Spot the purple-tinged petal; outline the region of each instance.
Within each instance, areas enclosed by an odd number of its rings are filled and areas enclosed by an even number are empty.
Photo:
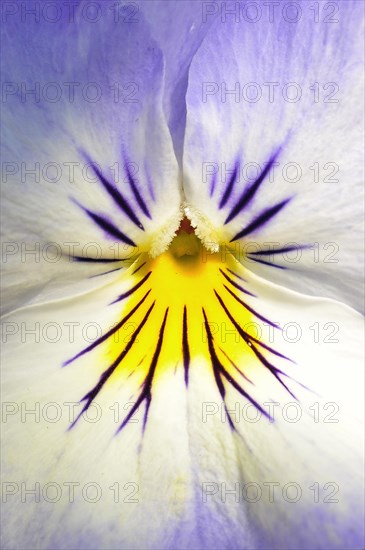
[[[175,152],[180,165],[182,162],[183,148],[186,120],[186,92],[188,84],[188,74],[191,62],[196,52],[199,48],[216,16],[206,16],[207,6],[207,2],[200,0],[169,1],[163,0],[149,0],[140,4],[140,8],[150,25],[152,34],[163,51],[166,63],[164,85],[164,109],[173,141]]]
[[[115,2],[89,5],[82,1],[70,15],[67,3],[60,5],[61,19],[57,23],[41,14],[39,20],[29,13],[24,15],[24,2],[15,14],[7,13],[3,26],[3,44],[2,67],[5,99],[3,105],[3,176],[2,180],[4,239],[9,245],[4,281],[7,290],[7,302],[2,305],[8,309],[33,299],[32,294],[38,293],[37,287],[57,278],[66,271],[69,256],[86,256],[100,258],[130,259],[143,249],[159,247],[159,230],[168,238],[166,224],[172,235],[179,225],[180,203],[179,171],[163,109],[163,81],[164,59],[141,10],[132,22],[125,12],[116,17]],[[56,253],[49,252],[50,261],[44,258],[49,243],[55,243],[58,260],[53,262]],[[37,249],[36,258],[29,253],[24,261],[23,249]],[[40,9],[40,2],[28,2],[27,9]],[[74,270],[74,282],[82,271]],[[42,291],[36,299],[42,301]],[[69,293],[75,291],[67,285]]]
[[[239,238],[234,254],[250,268],[289,287],[309,294],[333,297],[361,309],[363,240],[362,235],[363,176],[361,167],[363,163],[363,82],[361,78],[363,63],[362,33],[364,8],[360,2],[303,2],[275,4],[244,2],[212,3],[216,20],[191,64],[187,97],[188,112],[184,156],[184,190],[188,206],[194,210],[194,221],[199,225],[198,210],[201,214],[201,232],[217,242],[216,234],[227,243]],[[260,257],[259,251],[269,249],[274,251],[272,256]],[[293,251],[275,255],[275,250],[289,248]],[[213,229],[206,226],[205,217],[212,222]]]

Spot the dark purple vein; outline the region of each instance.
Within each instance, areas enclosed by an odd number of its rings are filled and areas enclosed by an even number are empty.
[[[233,292],[225,285],[223,285],[226,290],[233,296],[235,300],[239,302],[243,307],[249,311],[258,318],[263,321],[278,329],[280,329],[280,328],[277,324],[272,322],[268,319],[260,314],[246,303],[247,302],[244,302]]]
[[[289,198],[265,210],[258,216],[248,225],[244,228],[229,241],[232,242],[248,235],[264,225],[275,216],[290,202],[291,198]]]
[[[144,228],[134,211],[120,191],[112,184],[107,180],[87,155],[83,154],[91,165],[96,175],[104,188],[108,193],[123,213],[138,227],[142,230],[144,230]]]
[[[80,357],[85,354],[89,352],[99,345],[107,340],[111,336],[121,328],[134,314],[144,302],[151,291],[152,290],[148,290],[148,291],[144,296],[138,303],[124,318],[105,334],[96,340],[86,348],[70,359],[65,362],[62,366],[66,366]]]
[[[187,314],[187,310],[186,305],[184,305],[183,322],[183,332],[182,345],[183,357],[184,371],[184,375],[185,385],[188,386],[189,373],[190,357],[190,352],[188,340],[188,333]]]
[[[146,406],[143,423],[143,431],[145,430],[149,409],[151,402],[152,396],[151,392],[153,379],[158,361],[159,356],[161,351],[168,312],[168,307],[165,312],[164,318],[159,332],[159,337],[152,360],[150,365],[148,373],[143,384],[143,388],[137,400],[132,408],[122,423],[119,427],[116,433],[117,434],[122,430],[136,411],[143,401],[146,401]]]
[[[70,429],[74,426],[81,416],[89,407],[92,402],[99,393],[105,384],[118,366],[125,357],[132,347],[138,335],[147,321],[150,314],[153,308],[154,308],[155,302],[153,302],[143,319],[133,334],[127,345],[108,369],[104,371],[95,387],[82,398],[80,402],[86,401],[85,405],[79,414],[70,426],[69,429]]]
[[[247,188],[243,193],[236,204],[234,206],[224,222],[226,224],[228,223],[238,215],[252,200],[259,189],[262,183],[265,179],[274,163],[280,151],[280,148],[270,159],[270,160],[266,165],[259,176],[252,185]]]
[[[128,297],[141,287],[147,280],[150,276],[152,272],[153,271],[150,271],[133,287],[129,290],[122,294],[115,300],[110,304],[112,304],[116,303]]]
[[[144,213],[149,219],[152,219],[151,215],[143,199],[138,190],[136,183],[130,170],[128,162],[126,162],[125,165],[125,169],[128,181],[133,193],[136,200],[141,209]]]
[[[223,270],[220,268],[219,270],[226,280],[233,286],[242,292],[248,295],[255,297],[255,295],[249,291],[248,291],[241,286],[230,278],[227,274],[225,274]]]

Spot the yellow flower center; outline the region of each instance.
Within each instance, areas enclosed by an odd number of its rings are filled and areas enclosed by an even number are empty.
[[[287,359],[262,341],[260,334],[262,322],[273,324],[260,313],[257,297],[248,289],[245,270],[236,258],[227,250],[215,252],[207,249],[196,235],[189,221],[185,218],[167,250],[154,258],[145,252],[122,274],[121,293],[114,302],[121,305],[119,320],[114,328],[75,357],[91,352],[98,346],[102,356],[97,363],[103,365],[99,380],[83,399],[85,411],[108,382],[127,380],[138,390],[133,407],[118,429],[122,429],[139,407],[144,403],[145,409],[144,425],[145,427],[155,385],[164,375],[180,372],[188,386],[191,369],[198,366],[207,368],[215,380],[221,399],[225,402],[226,387],[231,386],[254,406],[266,414],[255,396],[256,384],[272,376],[289,392],[282,378],[283,373],[273,365],[273,358]],[[230,425],[235,428],[228,414]]]

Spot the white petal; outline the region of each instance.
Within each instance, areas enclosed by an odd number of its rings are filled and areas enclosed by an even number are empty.
[[[119,303],[106,307],[122,289],[117,280],[91,295],[23,309],[5,319],[6,344],[3,357],[4,441],[8,450],[3,459],[3,478],[9,493],[3,506],[5,543],[8,547],[117,548],[285,548],[361,548],[362,445],[362,321],[360,315],[344,305],[328,300],[305,297],[271,284],[246,271],[247,288],[258,297],[245,297],[246,303],[282,327],[282,332],[256,320],[262,331],[262,341],[297,363],[275,357],[274,364],[294,379],[284,378],[298,402],[253,357],[240,365],[255,384],[241,384],[260,405],[277,402],[273,424],[262,415],[258,422],[249,422],[258,412],[226,381],[226,401],[236,432],[231,431],[209,361],[195,356],[193,347],[188,388],[183,383],[183,364],[170,367],[154,386],[146,430],[142,436],[144,406],[133,417],[134,421],[112,438],[141,389],[135,374],[127,378],[115,376],[95,400],[98,405],[88,411],[89,420],[101,415],[96,423],[81,418],[70,432],[69,402],[76,402],[96,383],[105,367],[105,354],[81,358],[61,369],[60,365],[92,340],[95,326],[104,328],[114,324],[122,312]],[[238,335],[228,321],[214,333],[214,345],[230,352]],[[47,502],[47,483],[57,483],[63,495],[56,504]],[[247,483],[254,483],[263,493],[258,503],[246,502],[256,493],[243,491]],[[34,502],[23,492],[39,481],[40,503]],[[303,494],[296,504],[287,501],[295,496],[295,488],[285,487],[287,483],[298,484]],[[75,482],[75,502],[70,504],[67,482]],[[95,504],[86,501],[94,495],[92,487],[101,488],[100,500]],[[56,343],[49,342],[57,334],[49,323],[58,323],[61,336]],[[273,503],[269,501],[268,483],[276,483]],[[224,488],[238,490],[238,497],[228,494],[223,498]],[[36,329],[40,342],[25,332],[28,328]],[[69,338],[69,322],[75,323],[75,338]],[[120,488],[119,503],[114,502],[114,486]],[[38,418],[24,412],[38,406]],[[302,417],[296,422],[290,422],[299,409]],[[128,502],[134,490],[139,502]],[[58,410],[61,418],[56,422],[50,421]],[[128,360],[125,366],[132,371],[136,367]],[[332,494],[339,502],[325,502]],[[143,350],[145,335],[139,340]]]
[[[165,75],[164,108],[174,144],[175,152],[180,164],[182,163],[183,147],[186,119],[186,103],[185,99],[188,82],[188,73],[192,59],[213,22],[214,18],[204,21],[202,15],[202,4],[193,0],[184,0],[184,2],[167,2],[163,0],[149,0],[141,5],[141,10],[151,26],[152,32],[163,52],[166,59]]]
[[[3,492],[6,501],[3,511],[5,545],[14,548],[96,548],[138,548],[142,546],[159,547],[164,538],[171,539],[185,507],[188,455],[185,396],[180,387],[180,380],[173,377],[156,392],[156,405],[151,412],[151,424],[160,426],[158,432],[150,432],[149,426],[142,439],[143,410],[138,411],[124,431],[115,436],[120,423],[129,411],[138,393],[138,380],[133,375],[128,381],[117,378],[89,410],[88,419],[82,417],[73,429],[69,431],[70,423],[81,410],[80,399],[98,379],[106,357],[99,357],[100,362],[88,359],[60,368],[64,362],[117,321],[120,303],[106,308],[120,290],[120,285],[114,282],[89,295],[52,304],[25,308],[3,320],[3,332],[6,343],[3,359],[3,419],[5,450],[3,457]],[[131,326],[126,326],[119,345],[124,347],[131,334]],[[40,486],[39,502],[24,491]],[[176,408],[174,417],[166,416],[169,405],[166,396]],[[159,454],[168,451],[169,460],[162,467]],[[9,494],[16,486],[20,489],[14,497]],[[15,342],[20,352],[13,354]],[[70,502],[73,489],[75,502]],[[23,517],[19,525],[19,511]],[[171,504],[178,493],[176,504]],[[31,409],[39,411],[32,415]],[[48,502],[56,496],[55,502]]]
[[[105,5],[98,22],[91,22],[92,14],[84,11],[88,4],[82,3],[75,11],[75,21],[68,19],[68,10],[61,10],[64,18],[57,23],[42,20],[42,24],[20,14],[9,18],[4,25],[4,78],[7,84],[4,108],[4,176],[2,180],[5,265],[10,280],[5,307],[8,311],[15,303],[22,304],[30,293],[39,293],[39,285],[45,285],[68,269],[64,257],[52,262],[54,257],[69,254],[111,258],[129,257],[144,248],[162,249],[179,225],[180,209],[179,171],[163,109],[163,56],[150,34],[149,29],[141,13],[136,25],[115,21],[115,12]],[[95,223],[95,213],[108,221],[115,229],[112,235],[102,223]],[[36,259],[24,249],[36,250]],[[73,293],[72,286],[67,285],[67,293]],[[25,93],[34,88],[36,93]]]
[[[333,301],[302,296],[265,282],[254,275],[249,275],[247,287],[259,297],[245,300],[283,328],[283,332],[271,329],[273,337],[269,340],[269,325],[260,323],[262,340],[297,363],[274,360],[273,364],[294,378],[283,378],[298,400],[286,392],[274,378],[270,381],[244,361],[240,366],[255,385],[244,382],[240,385],[268,412],[275,411],[273,424],[227,383],[226,405],[238,434],[230,432],[224,403],[218,392],[211,373],[206,369],[192,366],[189,393],[192,404],[190,431],[191,451],[195,459],[196,484],[201,488],[199,514],[202,526],[200,548],[298,549],[361,548],[363,544],[363,420],[363,324],[361,316],[345,306]],[[238,334],[229,323],[218,326],[214,336],[216,348],[222,347],[229,350]]]
[[[320,22],[314,22],[313,6],[309,3],[271,7],[275,13],[273,21],[269,20],[269,6],[259,6],[262,16],[250,24],[247,18],[255,18],[255,7],[244,4],[235,4],[240,16],[236,22],[234,15],[223,15],[227,5],[216,6],[217,19],[191,64],[187,97],[188,114],[184,156],[184,190],[187,201],[213,222],[217,231],[229,220],[219,238],[228,243],[244,229],[252,229],[232,244],[238,245],[237,255],[243,262],[247,251],[289,247],[304,245],[309,247],[287,255],[281,254],[268,258],[285,270],[256,262],[269,259],[264,256],[253,256],[248,267],[275,281],[307,294],[329,296],[361,309],[362,233],[363,176],[360,167],[362,163],[363,89],[358,76],[362,66],[361,29],[363,19],[359,2],[343,2],[332,6],[338,13],[332,17],[339,22],[330,23],[329,4],[318,4]],[[292,199],[265,223],[252,228],[251,223],[270,208],[288,199]],[[233,216],[233,210],[248,189],[256,183],[257,190]],[[258,180],[269,160],[275,162],[259,185]],[[237,166],[233,187],[228,191],[233,169]],[[296,23],[288,20],[296,18],[296,9],[301,15]]]

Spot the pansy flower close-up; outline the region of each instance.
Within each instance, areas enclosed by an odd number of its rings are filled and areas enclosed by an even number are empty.
[[[2,549],[144,549],[169,550],[360,549],[364,547],[363,308],[363,40],[364,2],[353,0],[331,2],[156,0],[49,1],[2,1],[2,484]]]

